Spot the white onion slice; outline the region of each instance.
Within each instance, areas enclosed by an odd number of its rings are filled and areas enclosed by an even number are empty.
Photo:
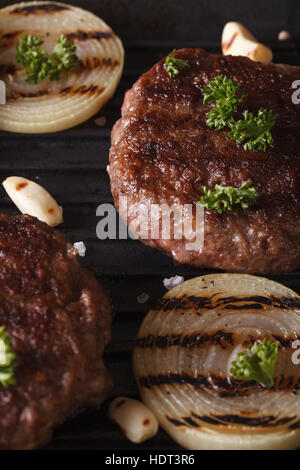
[[[300,337],[300,297],[288,288],[265,278],[238,274],[213,274],[187,281],[171,290],[165,295],[159,308],[148,313],[139,331],[133,357],[134,372],[141,396],[146,405],[153,411],[161,425],[179,444],[190,449],[292,449],[300,445],[300,366],[292,363],[293,342]],[[247,383],[236,380],[230,376],[231,364],[241,349],[264,337],[280,343],[275,373],[275,387],[268,389],[252,381]]]
[[[100,110],[113,94],[121,77],[124,59],[124,53],[121,41],[104,21],[87,11],[70,5],[54,2],[23,2],[0,10],[0,78],[6,82],[6,105],[0,105],[0,129],[9,131],[27,133],[44,133],[60,131],[74,126],[86,120]],[[38,85],[25,83],[26,76],[17,71],[22,67],[16,64],[15,56],[17,43],[24,34],[32,34],[45,41],[42,47],[51,53],[58,38],[63,34],[74,40],[76,47],[76,53],[83,65],[70,72],[63,72],[59,81],[42,80]]]

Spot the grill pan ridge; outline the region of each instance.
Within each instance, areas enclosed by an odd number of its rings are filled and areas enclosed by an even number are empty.
[[[139,76],[174,48],[185,47],[202,47],[211,52],[220,53],[220,37],[223,25],[228,21],[235,20],[246,24],[261,41],[270,44],[274,53],[274,62],[300,65],[299,46],[297,28],[300,18],[300,3],[295,1],[244,1],[242,13],[237,1],[219,2],[188,0],[184,2],[171,0],[132,1],[128,0],[88,0],[82,1],[65,2],[88,9],[103,18],[123,40],[125,48],[125,67],[122,79],[115,95],[98,115],[107,117],[105,127],[97,127],[93,118],[79,126],[60,133],[45,135],[25,135],[0,132],[0,176],[2,181],[8,176],[16,175],[30,178],[47,188],[64,209],[64,225],[60,228],[73,242],[83,241],[87,247],[86,257],[79,260],[83,265],[92,269],[111,298],[115,315],[112,330],[112,340],[105,354],[106,364],[113,374],[115,385],[112,396],[122,395],[136,397],[137,392],[131,368],[131,354],[135,337],[144,315],[164,295],[163,278],[179,275],[189,278],[211,272],[177,265],[161,253],[152,252],[138,241],[128,240],[98,240],[96,234],[96,226],[100,219],[95,215],[98,204],[113,202],[106,170],[110,143],[110,130],[119,117],[125,91],[134,83]],[[179,449],[177,445],[161,430],[155,438],[139,446],[130,443],[107,418],[106,403],[98,410],[81,413],[57,430],[48,449]],[[268,277],[300,293],[300,271],[281,275]],[[18,213],[1,186],[0,211],[11,214]],[[288,29],[292,34],[292,40],[281,43],[277,41],[277,34],[282,29]],[[151,297],[145,304],[139,304],[136,299],[143,291]],[[0,0],[0,8],[13,3]]]

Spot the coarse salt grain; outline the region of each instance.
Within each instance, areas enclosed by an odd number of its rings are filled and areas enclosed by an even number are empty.
[[[284,30],[283,30],[279,32],[278,36],[278,40],[283,41],[285,41],[291,39],[291,35],[288,31]]]
[[[99,127],[104,127],[106,124],[107,120],[105,116],[101,116],[101,117],[95,119],[95,124]]]
[[[145,293],[141,293],[137,298],[138,299],[136,299],[139,304],[143,304],[147,302],[148,301],[150,297],[149,295]]]
[[[168,290],[169,290],[182,283],[183,281],[184,283],[184,277],[182,276],[176,275],[176,276],[169,278],[165,278],[163,281],[164,287]]]
[[[78,255],[83,257],[84,256],[85,256],[86,251],[86,247],[84,243],[81,240],[80,242],[76,242],[74,243],[74,247],[77,251]]]

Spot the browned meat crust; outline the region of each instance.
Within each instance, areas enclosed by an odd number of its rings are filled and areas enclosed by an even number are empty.
[[[0,449],[28,449],[42,446],[51,439],[53,429],[68,417],[83,408],[99,405],[110,389],[111,379],[106,370],[101,356],[110,336],[111,311],[108,299],[93,275],[78,264],[73,246],[62,234],[30,216],[21,216],[11,217],[1,214],[0,219],[0,325],[5,325],[19,359],[19,364],[16,370],[17,384],[6,389],[0,384]]]
[[[238,186],[250,178],[261,193],[256,205],[245,211],[236,206],[233,211],[221,215],[207,211],[205,215],[205,242],[203,251],[186,251],[185,246],[186,240],[146,239],[144,243],[162,250],[179,262],[201,267],[219,268],[230,271],[268,273],[276,273],[294,270],[300,266],[300,111],[300,106],[292,104],[292,82],[300,76],[300,68],[283,65],[255,63],[244,57],[221,56],[209,54],[201,49],[181,49],[175,56],[189,61],[190,67],[181,72],[178,77],[172,78],[166,73],[163,59],[142,76],[126,94],[122,110],[122,116],[113,129],[110,156],[110,169],[111,187],[117,209],[120,195],[127,196],[128,204],[143,203],[193,204],[201,198],[203,184],[213,188],[215,184]],[[256,113],[259,107],[271,109],[280,116],[273,131],[275,147],[262,152],[245,151],[242,145],[228,137],[227,132],[210,129],[205,124],[206,114],[209,108],[202,103],[202,89],[212,78],[222,73],[238,82],[243,93],[248,94],[242,106]]]

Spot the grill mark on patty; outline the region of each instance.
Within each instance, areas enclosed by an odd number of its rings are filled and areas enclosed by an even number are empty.
[[[275,385],[271,388],[266,388],[254,381],[239,381],[232,379],[230,381],[225,377],[214,375],[207,376],[203,375],[193,376],[186,373],[171,373],[167,374],[161,374],[144,376],[139,378],[139,386],[150,389],[152,386],[173,385],[190,385],[204,389],[204,390],[213,391],[220,397],[224,397],[247,396],[249,391],[256,389],[270,393],[274,393],[280,391],[291,391],[296,394],[300,387],[300,380],[290,376],[275,378]]]
[[[109,339],[111,316],[110,302],[92,273],[81,267],[72,251],[73,245],[62,233],[33,217],[26,215],[9,216],[5,214],[0,214],[0,242],[2,258],[0,269],[1,322],[5,325],[11,337],[19,338],[17,351],[20,363],[17,372],[17,385],[7,392],[1,387],[1,416],[10,415],[10,420],[1,423],[1,448],[28,449],[44,446],[51,437],[53,428],[86,407],[97,406],[108,394],[112,385],[110,377],[101,361],[103,350]],[[49,327],[60,336],[49,334]],[[28,410],[34,410],[34,416],[27,414]],[[28,419],[20,420],[22,412]],[[11,414],[11,408],[19,411]],[[51,277],[53,284],[47,283]],[[12,311],[11,297],[14,299]],[[62,402],[62,389],[64,393]]]
[[[80,30],[75,31],[77,32],[67,33],[66,32],[66,36],[68,40],[73,40],[75,39],[79,41],[84,41],[92,39],[100,40],[103,39],[107,39],[112,38],[113,33],[110,31],[90,31],[88,32]]]
[[[197,267],[205,265],[213,270],[220,268],[226,271],[271,274],[295,269],[300,265],[299,232],[299,199],[300,195],[299,148],[299,108],[291,106],[289,93],[291,77],[299,77],[299,69],[271,64],[257,64],[244,57],[222,56],[212,55],[200,49],[184,49],[177,53],[180,58],[189,60],[191,66],[174,81],[166,73],[163,59],[141,77],[126,96],[121,119],[115,127],[112,137],[111,159],[112,165],[110,176],[113,194],[117,205],[120,193],[130,195],[131,204],[138,203],[142,193],[144,202],[149,204],[163,200],[172,203],[192,203],[199,199],[200,191],[196,184],[213,186],[217,183],[229,186],[249,178],[263,191],[258,205],[245,214],[240,207],[220,216],[208,210],[205,216],[207,232],[205,250],[187,252],[185,242],[171,239],[168,243],[159,239],[148,237],[143,240],[145,244],[153,246],[176,259],[176,261]],[[274,129],[275,147],[265,152],[254,152],[244,151],[243,146],[229,139],[226,132],[206,128],[205,117],[208,108],[203,105],[202,94],[203,87],[216,75],[216,71],[236,78],[247,95],[247,105],[256,109],[257,105],[268,107],[271,102],[275,112],[281,115]],[[144,147],[151,141],[150,151],[157,146],[156,159],[150,155],[145,158]],[[258,104],[255,85],[260,87],[260,95]],[[234,233],[240,242],[233,246],[232,241]],[[148,123],[148,115],[153,116],[153,126]],[[253,243],[249,244],[249,227]],[[177,143],[177,151],[173,151],[175,139]],[[265,184],[266,180],[271,181],[269,185]]]
[[[44,4],[27,6],[15,8],[14,10],[10,11],[11,16],[12,15],[22,15],[27,16],[33,14],[33,15],[40,14],[49,13],[49,14],[67,10],[69,10],[69,7],[60,5],[49,3],[48,4]]]

